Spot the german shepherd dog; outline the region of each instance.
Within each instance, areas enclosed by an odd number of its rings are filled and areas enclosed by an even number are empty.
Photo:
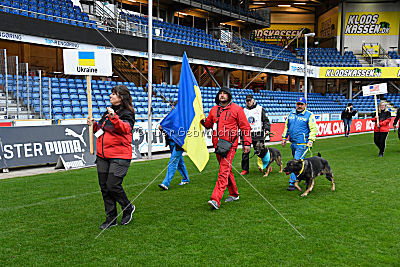
[[[266,147],[264,143],[262,141],[258,141],[255,146],[254,148],[255,152],[254,153],[261,159],[263,159],[268,152],[269,150],[270,154],[270,160],[266,168],[266,172],[264,173],[264,177],[267,177],[270,172],[272,171],[272,167],[271,164],[275,161],[280,168],[280,173],[282,173],[283,169],[283,164],[281,158],[281,154],[279,150],[275,148],[270,148]],[[258,167],[261,172],[265,172],[264,171],[260,166]]]
[[[283,170],[287,175],[291,173],[296,174],[297,178],[294,186],[300,191],[303,189],[298,185],[301,180],[305,180],[306,184],[306,191],[300,196],[307,196],[312,190],[314,186],[315,181],[315,177],[321,175],[325,175],[328,180],[332,182],[332,191],[335,191],[335,180],[333,179],[333,175],[330,167],[327,160],[321,157],[321,153],[318,153],[318,156],[307,158],[303,160],[297,160],[293,159],[288,162],[286,166]]]

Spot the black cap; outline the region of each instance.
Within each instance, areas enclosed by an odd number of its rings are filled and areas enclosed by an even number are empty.
[[[354,105],[352,103],[348,103],[347,107],[348,105],[348,107]]]
[[[246,97],[246,100],[250,100],[254,99],[253,95],[252,94],[248,94]]]
[[[229,97],[228,100],[229,103],[232,99],[231,91],[230,88],[226,87],[221,87],[216,96],[215,101],[215,102],[218,106],[220,101],[219,98],[219,94],[222,92],[224,92],[228,94]]]

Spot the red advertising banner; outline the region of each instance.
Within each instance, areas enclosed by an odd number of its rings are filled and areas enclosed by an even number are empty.
[[[317,137],[324,136],[340,135],[344,134],[344,124],[342,120],[337,120],[335,121],[317,121],[318,130]],[[355,119],[352,120],[350,133],[354,133],[363,132],[373,131],[374,127],[374,122],[371,121],[371,119]],[[282,141],[282,132],[283,134],[285,123],[276,123],[271,125],[271,132],[274,135],[270,138],[271,142],[278,141]],[[392,118],[392,124],[394,119]]]
[[[11,127],[12,125],[12,121],[8,121],[10,122],[0,122],[0,127]]]

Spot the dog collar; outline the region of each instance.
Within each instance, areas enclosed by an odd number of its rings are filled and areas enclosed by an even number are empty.
[[[304,161],[302,161],[302,167],[298,175],[301,175],[304,170]]]

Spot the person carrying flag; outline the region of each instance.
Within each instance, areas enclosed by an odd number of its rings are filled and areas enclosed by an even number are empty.
[[[228,186],[229,196],[224,202],[229,202],[239,200],[239,194],[232,169],[232,164],[238,144],[238,130],[240,129],[243,135],[244,145],[243,149],[244,153],[249,153],[252,141],[251,136],[251,128],[242,107],[232,102],[232,97],[230,89],[226,87],[222,87],[219,91],[215,99],[217,105],[212,108],[207,118],[200,122],[208,129],[213,128],[212,138],[212,142],[215,149],[217,159],[219,163],[219,169],[218,178],[210,199],[207,203],[214,209],[219,209],[224,192]]]
[[[169,146],[171,154],[170,160],[168,164],[167,173],[162,183],[157,185],[163,190],[168,190],[171,182],[177,170],[179,171],[183,178],[179,184],[180,185],[184,185],[189,183],[189,177],[184,160],[182,155],[184,150],[179,145],[175,143],[175,141],[170,138],[167,133],[163,131],[161,124],[158,129],[164,134],[166,141],[166,146]],[[172,109],[173,109],[177,101],[173,105]]]
[[[200,172],[205,168],[209,158],[209,154],[205,138],[203,132],[203,127],[200,122],[205,117],[203,109],[200,89],[190,67],[186,53],[184,53],[179,84],[178,99],[175,106],[171,111],[160,123],[163,132],[167,135],[170,140],[170,148],[173,147],[171,158],[168,168],[168,172],[166,178],[163,183],[159,185],[162,189],[167,189],[169,183],[177,168],[181,173],[183,177],[181,184],[185,184],[190,181],[183,161],[182,154],[184,150]],[[177,165],[173,165],[175,162],[174,158],[179,161]]]

